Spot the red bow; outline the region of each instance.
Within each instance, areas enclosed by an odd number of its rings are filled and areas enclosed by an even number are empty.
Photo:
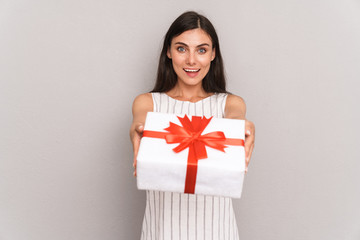
[[[168,144],[175,143],[181,143],[172,150],[177,153],[189,147],[186,177],[184,193],[194,193],[196,181],[198,160],[207,158],[206,146],[225,152],[223,148],[226,148],[225,144],[232,145],[244,146],[244,141],[241,139],[226,139],[224,133],[220,131],[213,132],[202,135],[201,134],[212,119],[212,116],[208,119],[205,117],[193,116],[191,122],[186,115],[183,118],[179,117],[178,118],[182,126],[170,122],[170,127],[163,129],[169,132],[158,132],[145,130],[143,133],[143,137],[147,137],[164,138]]]

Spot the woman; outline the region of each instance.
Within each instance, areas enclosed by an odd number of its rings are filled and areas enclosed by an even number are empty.
[[[242,98],[228,93],[225,87],[225,79],[223,65],[218,38],[214,27],[207,18],[195,12],[185,12],[175,20],[169,29],[165,37],[158,68],[157,79],[154,89],[150,93],[140,94],[133,102],[133,121],[130,131],[130,135],[134,149],[134,169],[136,165],[136,158],[146,116],[146,113],[151,111],[169,113],[195,115],[210,117],[210,116],[240,119],[245,119],[246,106]],[[147,201],[141,239],[167,239],[238,239],[237,227],[231,199],[226,197],[207,196],[155,191],[147,191]],[[246,170],[248,165],[254,145],[254,124],[246,120],[246,137],[245,141],[246,163]]]

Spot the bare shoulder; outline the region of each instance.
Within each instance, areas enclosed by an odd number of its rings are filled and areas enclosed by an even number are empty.
[[[152,111],[153,107],[153,103],[151,93],[144,93],[139,95],[134,99],[133,104],[133,111],[144,109],[148,111]]]
[[[149,112],[153,111],[153,102],[151,93],[146,93],[138,95],[134,100],[132,106],[133,122],[141,123],[144,123],[145,121],[146,116],[147,112]]]
[[[231,94],[230,93],[227,97],[225,108],[225,118],[241,119],[245,119],[246,111],[246,106],[245,102],[243,98],[239,96]]]
[[[245,102],[243,98],[239,96],[232,94],[228,94],[227,99],[226,105],[227,104],[231,105],[232,104],[237,105],[241,105],[245,106]]]
[[[151,93],[144,93],[139,95],[134,99],[134,103],[135,102],[145,103],[149,101],[151,102],[152,101],[152,97]]]

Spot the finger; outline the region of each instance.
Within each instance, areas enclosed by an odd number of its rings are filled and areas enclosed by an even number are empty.
[[[137,163],[137,159],[134,155],[133,163],[133,167],[136,171]]]
[[[137,150],[134,154],[133,164],[134,172],[134,176],[136,177],[137,163],[137,158],[138,152]]]
[[[134,143],[134,156],[133,163],[133,167],[136,167],[137,162],[137,158],[139,146],[139,143]]]
[[[136,159],[139,148],[141,138],[142,137],[138,135],[140,134],[135,134],[133,137],[133,146],[134,156]]]
[[[250,161],[254,145],[253,136],[249,136],[245,138],[245,158],[246,168],[247,168]],[[247,172],[247,169],[246,170]]]
[[[249,156],[250,148],[253,144],[254,146],[255,137],[253,133],[249,130],[246,130],[245,135],[245,146],[246,158],[250,157]]]
[[[137,175],[137,167],[136,169],[137,165],[137,161],[135,156],[134,158],[133,169],[134,167],[133,176],[136,177]]]
[[[143,127],[142,125],[139,126],[134,129],[136,130],[136,134],[134,134],[133,139],[133,145],[134,155],[136,158],[139,147],[141,138],[142,137]]]
[[[247,162],[247,167],[249,165],[251,158],[254,146],[254,144],[252,144],[250,148],[248,157]]]
[[[250,131],[253,135],[255,132],[255,127],[254,123],[248,120],[246,120],[245,123],[245,128],[246,130],[250,130]]]
[[[142,123],[140,123],[136,125],[135,130],[136,132],[142,135],[143,131],[144,131],[144,127]]]
[[[249,136],[246,136],[245,139],[245,145],[244,143],[245,147],[244,145],[245,151],[245,159],[247,160],[248,158],[251,145],[252,141],[251,143],[251,140]]]
[[[251,134],[250,130],[246,130],[245,135],[245,157],[247,161],[249,153],[249,152],[251,144],[251,140],[250,138]]]
[[[140,123],[135,126],[135,132],[136,132],[133,137],[133,145],[134,157],[133,162],[134,172],[133,174],[136,178],[136,172],[137,160],[138,152],[143,131],[144,131],[144,127],[142,123]]]
[[[245,125],[245,164],[246,162],[245,175],[248,171],[248,167],[251,157],[252,151],[254,146],[255,128],[254,124],[250,121],[246,120]]]
[[[136,177],[137,160],[139,146],[140,144],[140,137],[139,140],[135,139],[134,142],[133,146],[134,148],[133,166],[134,170],[134,177]]]
[[[249,155],[247,159],[246,160],[245,175],[248,171],[248,168],[250,161],[252,153],[254,146],[254,144],[252,144],[249,151]]]

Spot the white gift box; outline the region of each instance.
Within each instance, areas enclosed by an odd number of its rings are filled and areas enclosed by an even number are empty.
[[[189,147],[177,153],[172,150],[181,143],[167,143],[164,138],[149,137],[144,134],[141,140],[137,160],[137,183],[138,189],[156,190],[163,191],[180,192],[184,193],[187,172]],[[195,189],[194,194],[226,196],[236,198],[240,198],[242,190],[245,168],[245,155],[244,146],[232,145],[225,144],[224,152],[205,145],[207,158],[197,160],[197,167]],[[246,124],[244,120],[217,118],[213,117],[201,134],[202,137],[206,134],[220,131],[224,133],[226,139],[245,139],[244,129]],[[152,112],[148,112],[143,132],[152,131],[168,134],[168,131],[164,129],[168,128],[171,122],[183,127],[178,117],[182,118],[187,116]],[[192,120],[193,116],[188,118]]]

